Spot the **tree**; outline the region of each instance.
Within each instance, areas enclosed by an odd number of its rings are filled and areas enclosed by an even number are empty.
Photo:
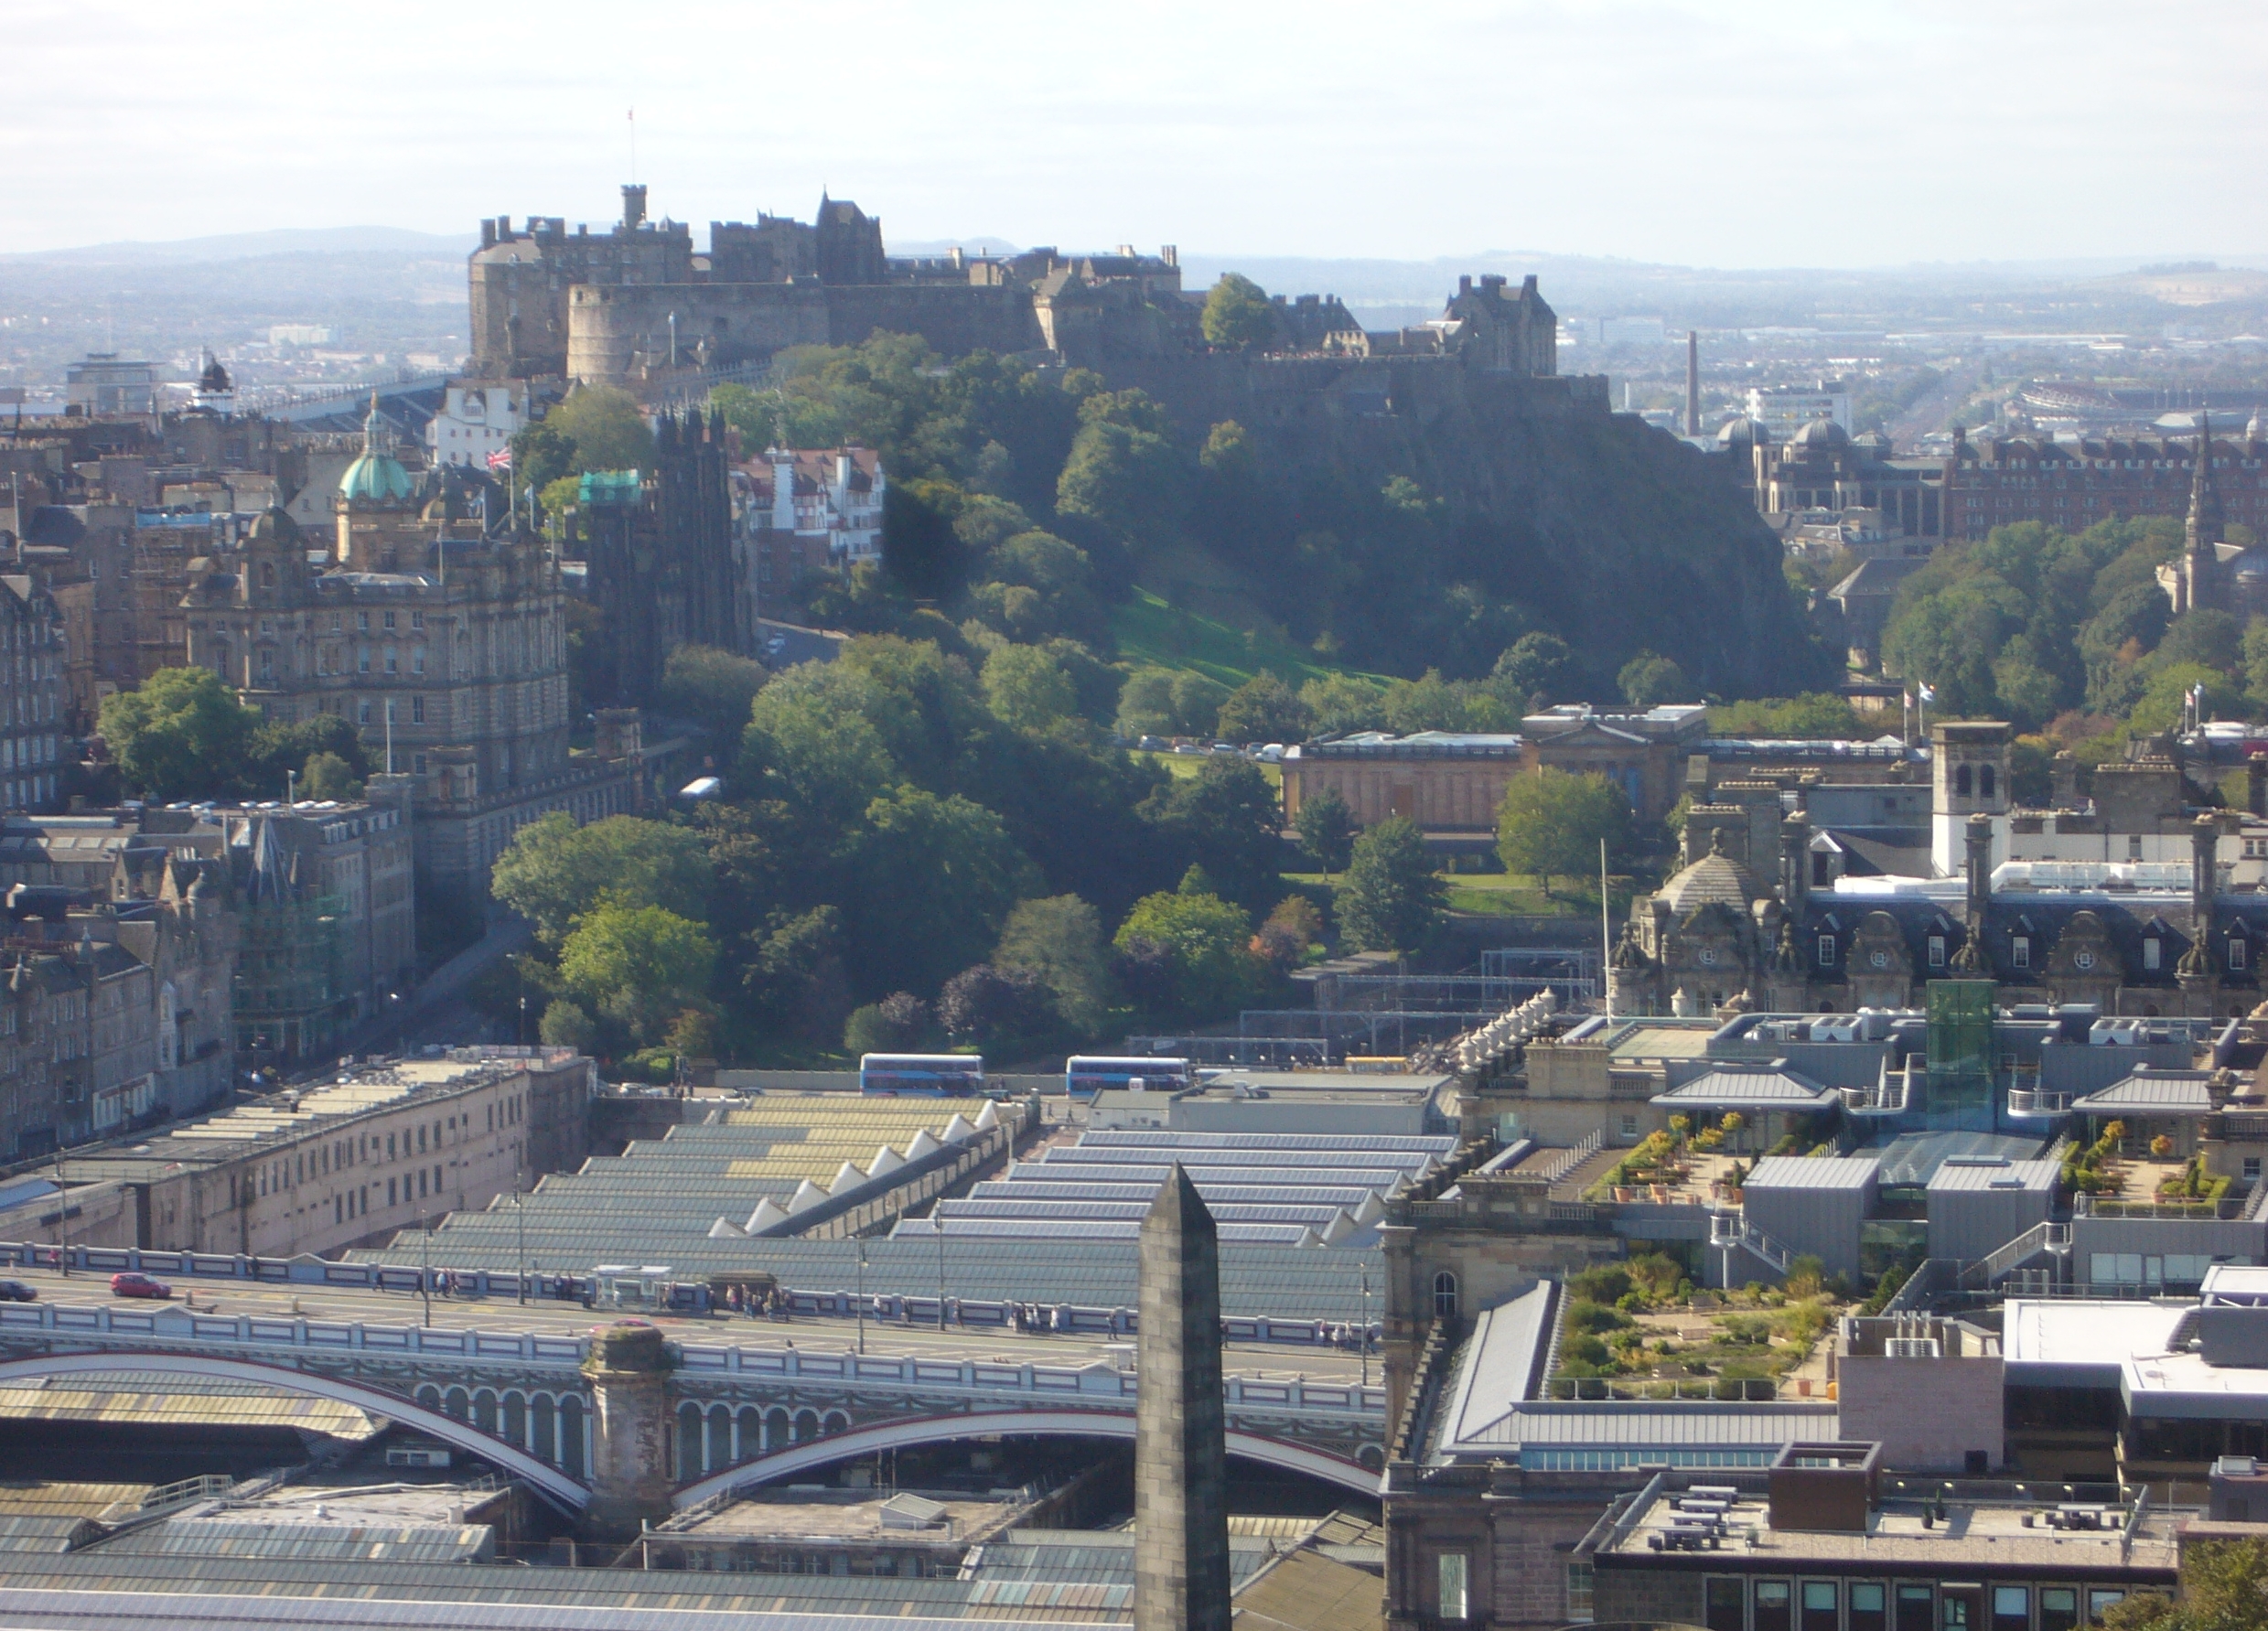
[[[1321,914],[1306,895],[1291,894],[1278,903],[1255,935],[1250,948],[1255,956],[1280,973],[1287,972],[1304,961],[1310,948],[1321,939],[1324,929]]]
[[[1073,894],[1023,900],[1010,911],[992,960],[995,967],[1025,969],[1034,973],[1050,993],[1064,1026],[1080,1036],[1091,1035],[1101,1027],[1111,999],[1111,979],[1099,916],[1091,906]]]
[[[566,431],[555,413],[551,419],[525,427],[511,438],[512,475],[515,485],[523,488],[531,487],[542,491],[573,474],[578,467],[576,462],[577,447],[575,440]]]
[[[544,1010],[539,1025],[540,1040],[546,1046],[569,1047],[587,1055],[594,1050],[597,1037],[597,1025],[587,1011],[574,1002],[560,997],[552,1001]]]
[[[1175,733],[1210,739],[1220,732],[1220,711],[1230,696],[1228,688],[1199,671],[1189,670],[1176,672],[1170,684]]]
[[[1623,666],[1618,676],[1618,685],[1626,699],[1634,706],[1649,708],[1664,703],[1695,702],[1699,696],[1682,670],[1674,660],[1643,650]]]
[[[1249,949],[1252,928],[1248,914],[1231,903],[1210,894],[1167,892],[1147,896],[1135,904],[1115,935],[1113,944],[1130,964],[1134,984],[1160,1008],[1194,1017],[1207,1017],[1232,1010],[1252,992],[1258,969]]]
[[[306,719],[286,723],[273,721],[262,724],[253,733],[246,777],[249,790],[263,797],[281,796],[292,778],[286,772],[306,773],[309,759],[318,755],[335,756],[346,766],[346,782],[355,785],[350,792],[317,794],[300,788],[299,796],[308,798],[360,798],[360,782],[372,768],[357,728],[341,714],[318,713]]]
[[[659,699],[663,706],[692,718],[728,749],[736,748],[749,720],[751,704],[769,677],[761,663],[716,648],[689,643],[672,649],[666,660]]]
[[[1144,735],[1172,735],[1177,729],[1173,697],[1173,671],[1165,669],[1152,667],[1137,669],[1126,678],[1120,691],[1115,724],[1120,735],[1137,739]]]
[[[1360,950],[1409,951],[1423,946],[1440,925],[1446,890],[1424,851],[1422,831],[1409,818],[1396,816],[1376,824],[1355,842],[1347,878],[1338,892],[1337,914],[1344,938]]]
[[[1282,847],[1280,801],[1277,792],[1255,765],[1241,757],[1208,756],[1194,778],[1175,780],[1143,805],[1143,812],[1177,845],[1178,853],[1201,864],[1229,898],[1256,908],[1269,904],[1279,891],[1277,870]]]
[[[1524,712],[1532,699],[1540,694],[1548,696],[1559,683],[1571,660],[1572,651],[1566,642],[1556,636],[1540,631],[1523,635],[1498,657],[1490,676],[1490,687],[1508,705]]]
[[[298,795],[305,799],[349,801],[360,799],[363,789],[347,761],[337,754],[322,752],[310,755],[297,781]]]
[[[991,713],[1012,728],[1044,732],[1078,714],[1078,698],[1071,681],[1060,662],[1049,652],[1035,646],[1002,644],[986,657],[980,678]]]
[[[874,720],[885,712],[886,701],[870,678],[838,662],[800,665],[770,682],[754,698],[736,773],[736,781],[767,797],[782,799],[815,823],[840,828],[847,825],[899,775],[898,767]]]
[[[987,1046],[1008,1043],[1027,1044],[1055,1029],[1059,1015],[1051,994],[1036,971],[1027,968],[987,964],[973,965],[944,983],[936,1010],[941,1023],[954,1040]]]
[[[1010,909],[1021,896],[1037,891],[1035,871],[1012,843],[997,814],[958,794],[941,798],[918,788],[900,787],[872,801],[855,842],[848,914],[856,954],[850,963],[869,989],[935,989],[951,973],[979,961],[994,944]]]
[[[716,948],[701,924],[657,906],[630,907],[608,904],[583,915],[561,948],[560,981],[573,997],[623,1027],[634,1043],[650,1042],[663,1023],[705,995],[715,960]]]
[[[776,910],[748,938],[749,953],[741,981],[758,1013],[783,1030],[819,1045],[833,1040],[852,1007],[851,988],[844,955],[847,939],[842,913],[834,905],[822,905],[796,915]]]
[[[554,811],[522,828],[493,865],[490,886],[497,897],[534,922],[539,938],[551,947],[562,946],[578,918],[604,900],[623,907],[658,907],[689,918],[704,917],[714,875],[708,849],[698,832],[623,814],[580,827],[564,811]]]
[[[1356,827],[1350,810],[1336,789],[1325,788],[1301,800],[1298,821],[1300,848],[1326,875],[1345,870],[1350,861]]]
[[[135,691],[116,692],[100,704],[100,730],[128,789],[156,800],[232,797],[239,789],[260,715],[241,704],[218,673],[201,667],[164,669],[144,681]]]
[[[1313,725],[1312,716],[1296,693],[1274,674],[1263,671],[1231,693],[1219,708],[1217,724],[1224,739],[1233,742],[1293,743],[1304,741]]]
[[[1057,482],[1057,505],[1061,512],[1091,520],[1123,542],[1165,542],[1180,513],[1186,474],[1181,455],[1173,443],[1171,423],[1155,402],[1138,389],[1114,392],[1097,392],[1080,405],[1080,426]]]
[[[1553,876],[1588,875],[1599,864],[1599,844],[1603,839],[1610,854],[1628,844],[1630,818],[1629,805],[1622,789],[1601,774],[1576,775],[1547,767],[1533,775],[1520,775],[1511,779],[1497,813],[1498,850],[1508,871],[1536,875],[1548,896]]]
[[[915,1051],[927,1044],[933,1024],[930,1005],[910,993],[898,992],[879,1002],[854,1010],[844,1026],[843,1038],[845,1050],[854,1055]]]
[[[1224,273],[1207,295],[1200,319],[1202,331],[1209,344],[1226,349],[1243,349],[1264,347],[1275,333],[1275,318],[1270,300],[1261,285],[1235,272]]]
[[[1336,674],[1309,681],[1301,687],[1300,698],[1314,718],[1316,732],[1326,736],[1385,726],[1382,688],[1352,676]]]
[[[584,385],[576,388],[550,412],[543,424],[574,444],[574,468],[579,471],[643,469],[653,467],[654,440],[636,398],[618,387]]]

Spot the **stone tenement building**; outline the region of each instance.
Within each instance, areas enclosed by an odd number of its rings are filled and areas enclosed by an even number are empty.
[[[0,928],[0,1159],[21,1160],[208,1104],[228,1092],[232,1078],[231,988],[238,938],[234,899],[224,864],[145,846],[134,854],[106,848],[105,880],[97,889],[8,882]],[[0,877],[16,873],[22,832],[12,822],[1,849]]]
[[[52,598],[27,574],[0,574],[0,810],[52,809],[59,799],[62,746],[69,730],[62,717],[65,647],[63,619]]]
[[[484,896],[489,865],[518,828],[556,809],[586,821],[630,809],[638,799],[641,770],[635,723],[613,722],[595,755],[569,754],[564,588],[556,563],[535,535],[486,528],[462,471],[433,473],[417,482],[394,456],[374,411],[362,454],[343,474],[335,503],[337,542],[327,564],[311,564],[308,538],[279,510],[262,515],[237,546],[198,558],[181,604],[188,662],[211,667],[270,717],[288,721],[329,712],[357,725],[371,760],[412,779],[420,886]]]
[[[741,653],[751,649],[754,628],[751,574],[737,540],[726,426],[720,414],[678,416],[665,411],[656,424],[655,467],[651,471],[592,472],[583,476],[573,521],[587,570],[587,593],[601,611],[614,663],[609,692],[595,699],[617,706],[643,706],[654,701],[670,651],[692,642]]]
[[[399,1060],[379,1068],[347,1072],[340,1081],[240,1107],[130,1148],[114,1147],[65,1162],[62,1175],[90,1221],[72,1229],[72,1242],[268,1256],[330,1254],[435,1220],[447,1211],[484,1210],[498,1196],[532,1186],[538,1175],[579,1167],[588,1154],[586,1122],[594,1074],[590,1061],[562,1048],[472,1048],[438,1059]]]
[[[753,598],[758,607],[777,607],[794,599],[799,584],[811,575],[880,561],[882,517],[888,485],[878,454],[856,445],[818,450],[773,447],[743,463],[736,476],[753,574]]]

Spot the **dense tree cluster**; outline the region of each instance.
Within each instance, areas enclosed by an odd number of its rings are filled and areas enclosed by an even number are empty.
[[[296,723],[269,723],[257,709],[242,705],[217,672],[200,667],[161,670],[134,691],[113,693],[101,703],[99,730],[117,775],[119,794],[162,801],[179,799],[282,799],[288,791],[306,799],[358,799],[371,766],[357,730],[341,716],[321,714]]]
[[[1281,896],[1275,791],[1250,762],[1213,757],[1184,779],[1124,754],[1077,711],[1077,686],[1043,646],[972,647],[948,628],[945,643],[881,634],[853,638],[837,661],[790,669],[753,693],[723,799],[703,803],[695,819],[612,818],[579,829],[558,816],[524,827],[494,868],[494,892],[536,924],[539,951],[525,971],[546,996],[545,1035],[586,1035],[618,1057],[669,1047],[671,1035],[695,1034],[737,1056],[874,1046],[973,1045],[1011,1050],[1091,1039],[1143,1015],[1163,1024],[1219,1015],[1256,995],[1285,966],[1286,932],[1300,932],[1295,963],[1321,931],[1312,914],[1263,943],[1254,924]]]

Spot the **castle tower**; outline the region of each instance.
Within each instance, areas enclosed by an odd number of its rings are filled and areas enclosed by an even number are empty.
[[[1931,726],[1932,776],[1932,861],[1937,876],[1957,876],[1963,865],[1966,848],[1965,828],[1971,815],[2004,818],[2010,809],[2009,778],[2013,732],[2005,721],[1939,722]]]
[[[1141,1228],[1140,1249],[1134,1619],[1135,1631],[1229,1631],[1231,1583],[1226,1520],[1225,1444],[1217,1236],[1214,1220],[1182,1167],[1175,1164]]]

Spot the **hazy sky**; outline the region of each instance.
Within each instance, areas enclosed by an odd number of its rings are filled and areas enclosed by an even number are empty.
[[[2256,0],[1565,0],[1550,3],[1005,0],[457,1],[11,0],[0,252],[300,226],[384,225],[465,232],[484,214],[610,218],[630,164],[625,110],[637,108],[637,167],[660,212],[700,224],[768,209],[808,217],[822,185],[880,215],[892,240],[1003,237],[1072,247],[1175,241],[1191,252],[1424,257],[1499,247],[1732,266],[2268,252],[2268,196],[2255,167],[2268,138],[2268,8]]]

